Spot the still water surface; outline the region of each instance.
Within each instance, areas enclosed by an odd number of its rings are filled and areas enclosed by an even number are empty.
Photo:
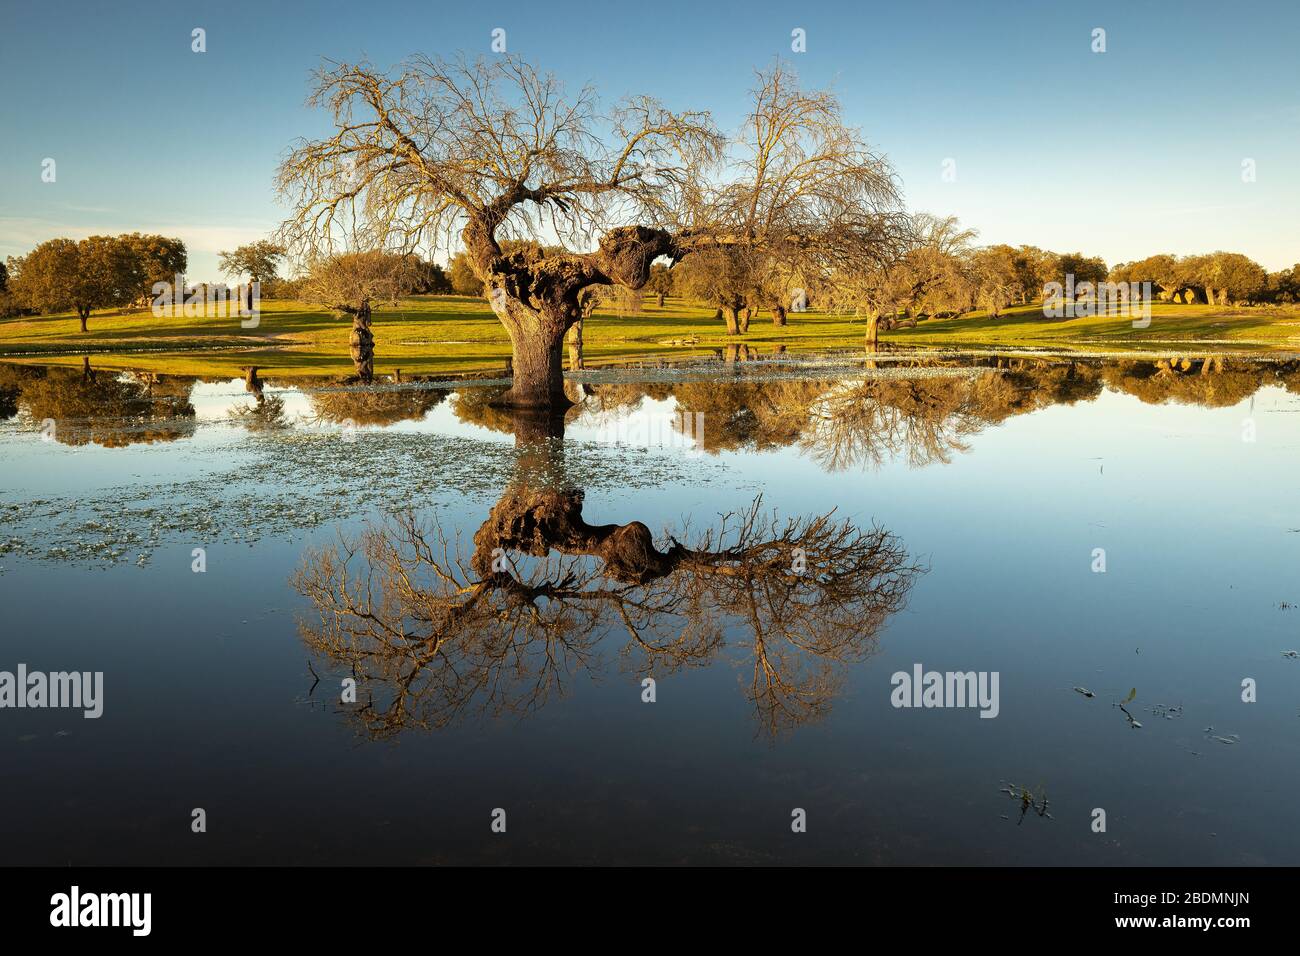
[[[565,422],[538,421],[493,407],[500,386],[418,382],[353,389],[263,381],[214,381],[11,365],[0,368],[0,669],[103,671],[104,715],[95,721],[69,710],[0,710],[0,863],[427,863],[1300,864],[1293,800],[1300,789],[1300,659],[1300,497],[1300,370],[1292,363],[1012,360],[788,363],[585,375]],[[923,669],[998,673],[999,711],[891,706],[891,675]],[[807,833],[791,833],[792,809],[807,811]],[[191,833],[192,809],[206,810],[207,833]],[[357,704],[340,700],[347,677],[358,680]],[[506,810],[507,833],[490,831],[493,809]],[[1256,682],[1257,702],[1242,702],[1243,679]],[[1106,833],[1093,833],[1094,808],[1106,810]]]

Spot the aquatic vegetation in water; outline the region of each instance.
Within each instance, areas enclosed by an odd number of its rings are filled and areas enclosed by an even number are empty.
[[[1183,704],[1173,706],[1160,704],[1156,704],[1147,710],[1154,716],[1166,719],[1180,719],[1183,715]]]
[[[1125,705],[1131,703],[1136,697],[1136,689],[1132,688],[1124,701],[1116,704],[1124,714],[1128,721],[1129,725],[1132,729],[1140,729],[1143,725],[1133,717],[1133,715],[1127,710]]]
[[[1007,782],[1000,790],[1019,803],[1020,807],[1020,814],[1016,824],[1021,825],[1029,810],[1033,810],[1038,817],[1049,819],[1054,819],[1048,808],[1049,804],[1044,788],[1040,787],[1040,792],[1036,794],[1028,788]]]
[[[1240,737],[1236,734],[1218,734],[1214,732],[1214,726],[1209,726],[1204,731],[1207,740],[1212,740],[1227,745],[1232,745],[1240,742]]]
[[[234,440],[187,448],[181,461],[187,476],[175,481],[143,480],[98,490],[92,495],[49,495],[28,499],[20,490],[0,489],[0,556],[106,566],[129,562],[143,565],[154,550],[168,544],[253,542],[270,537],[305,532],[329,523],[414,508],[432,508],[463,499],[482,500],[497,494],[512,472],[518,455],[512,446],[469,437],[358,429],[346,439],[336,430],[274,429],[250,435],[231,429]],[[567,442],[563,454],[567,471],[592,491],[640,489],[669,484],[706,484],[727,470],[726,464],[607,444]],[[0,435],[0,455],[6,455],[25,436],[11,432]]]
[[[1138,695],[1138,688],[1134,687],[1128,691],[1128,696],[1121,701],[1115,701],[1115,706],[1122,710],[1128,720],[1128,725],[1138,731],[1141,726],[1141,722],[1128,712],[1127,704],[1132,704]],[[1170,717],[1174,714],[1181,718],[1183,714],[1183,705],[1179,704],[1176,708],[1169,708],[1158,704],[1150,711],[1158,717]],[[1086,687],[1075,687],[1074,692],[1085,697],[1096,697],[1096,695]]]

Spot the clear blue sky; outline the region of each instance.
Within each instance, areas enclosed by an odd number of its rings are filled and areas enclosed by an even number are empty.
[[[492,28],[506,29],[509,48],[576,85],[591,81],[607,103],[629,93],[651,93],[676,108],[707,108],[728,129],[742,116],[754,70],[785,54],[808,84],[834,86],[850,118],[896,166],[909,208],[957,215],[987,242],[1024,243],[1103,256],[1110,263],[1158,252],[1242,251],[1274,269],[1300,261],[1300,4],[1293,0],[1218,2],[857,2],[832,4],[663,2],[645,6],[567,1],[480,4],[370,0],[362,2],[89,2],[0,0],[0,256],[18,254],[52,236],[142,230],[179,235],[189,243],[193,279],[216,279],[216,250],[263,236],[281,220],[271,182],[280,155],[294,137],[324,132],[324,117],[305,108],[309,72],[323,58],[368,58],[384,66],[410,54],[488,53]],[[190,52],[192,28],[207,30],[207,53]],[[807,30],[808,52],[790,53],[790,32]],[[57,183],[40,182],[43,158],[57,161]],[[1107,30],[1107,53],[1090,51],[1094,27]],[[1241,162],[1255,159],[1257,182],[1242,183]],[[956,160],[956,182],[941,181],[941,163]]]

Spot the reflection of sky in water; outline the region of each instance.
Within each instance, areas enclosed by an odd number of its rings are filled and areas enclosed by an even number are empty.
[[[0,667],[105,670],[105,717],[95,722],[62,712],[0,711],[0,757],[14,781],[0,796],[0,832],[13,862],[758,861],[1183,864],[1300,862],[1300,835],[1287,823],[1300,777],[1300,665],[1281,652],[1300,647],[1300,613],[1277,605],[1300,600],[1295,464],[1300,447],[1300,398],[1267,386],[1252,399],[1257,441],[1241,441],[1250,400],[1225,408],[1146,404],[1115,392],[1014,417],[972,435],[948,463],[914,469],[895,456],[876,470],[827,471],[800,447],[687,456],[672,447],[609,459],[628,474],[668,455],[674,467],[628,491],[608,480],[587,488],[588,523],[642,521],[656,531],[747,505],[757,491],[784,515],[827,511],[886,527],[931,568],[883,632],[878,657],[853,668],[827,719],[771,743],[757,734],[741,688],[749,672],[726,660],[660,681],[656,705],[641,704],[638,675],[619,673],[614,645],[599,681],[574,674],[568,693],[525,720],[471,722],[435,733],[403,735],[400,746],[360,743],[337,715],[302,702],[312,682],[293,620],[304,604],[286,583],[305,545],[334,540],[333,523],[245,543],[163,539],[147,566],[95,567],[0,556],[6,625],[0,633]],[[199,428],[178,442],[110,449],[42,443],[26,422],[0,424],[4,504],[50,495],[92,498],[116,486],[191,480],[257,463],[256,443],[227,418],[231,404],[252,402],[240,381],[196,385],[191,395]],[[974,711],[891,709],[889,675],[919,662],[932,669],[1001,671],[1001,716],[981,721]],[[581,417],[567,429],[565,449],[612,455],[611,436],[665,436],[677,411],[671,399]],[[412,431],[463,456],[470,441],[512,446],[512,435],[459,421],[445,400],[421,419],[357,435],[357,445]],[[441,487],[436,467],[426,478],[444,525],[471,536],[496,499],[492,488]],[[327,503],[352,528],[389,475],[348,475],[349,493]],[[1016,821],[1018,805],[998,790],[1010,782],[1046,792],[1054,819]],[[312,412],[306,395],[268,384],[292,419]],[[205,806],[211,831],[201,845],[189,839],[189,810]],[[1130,730],[1113,702],[1133,688],[1140,730]],[[500,805],[511,814],[508,840],[489,836],[489,812]],[[808,809],[809,833],[789,834],[790,808]],[[190,573],[190,547],[208,547],[208,573]],[[1241,678],[1258,680],[1259,703],[1240,703]],[[1109,833],[1089,832],[1092,808],[1108,810]],[[1106,548],[1108,573],[1091,574],[1092,549]],[[1182,705],[1180,720],[1153,715],[1155,705]],[[1207,740],[1208,726],[1241,742]]]

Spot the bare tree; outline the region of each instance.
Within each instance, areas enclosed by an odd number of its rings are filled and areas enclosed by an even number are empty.
[[[824,269],[840,258],[861,256],[879,229],[878,214],[897,199],[888,167],[839,122],[838,104],[828,94],[798,95],[791,73],[779,68],[761,75],[752,136],[742,137],[741,165],[716,181],[709,177],[724,154],[724,142],[706,113],[672,113],[649,97],[634,97],[602,116],[590,88],[568,99],[555,79],[512,57],[450,62],[417,56],[389,74],[365,64],[332,64],[318,72],[312,103],[330,109],[337,131],[328,139],[300,143],[279,169],[278,186],[295,211],[280,233],[295,250],[328,250],[359,223],[386,249],[409,250],[432,234],[449,247],[456,236],[512,342],[514,382],[502,400],[515,407],[565,408],[561,351],[566,330],[580,319],[582,290],[597,284],[643,288],[655,258],[676,260],[698,249],[727,245],[763,246],[789,260]],[[586,252],[504,248],[505,239],[539,237],[544,231],[557,238],[566,250],[596,247]]]
[[[566,99],[557,80],[512,57],[448,62],[417,56],[388,76],[365,64],[339,64],[320,71],[312,102],[330,108],[338,130],[331,139],[301,144],[282,165],[278,182],[297,210],[282,232],[294,247],[316,249],[340,240],[347,217],[358,216],[388,248],[410,248],[431,232],[449,240],[456,232],[514,346],[514,385],[504,400],[520,407],[565,407],[561,358],[563,335],[580,315],[579,295],[589,285],[643,286],[654,258],[674,252],[669,226],[689,203],[684,196],[721,149],[718,138],[704,114],[673,114],[646,97],[629,100],[602,121],[590,88]],[[539,236],[544,223],[569,248],[581,247],[599,233],[598,249],[541,256],[527,249],[503,250],[502,239]],[[613,226],[633,219],[647,225]],[[605,121],[609,136],[596,134]]]
[[[736,140],[736,174],[715,191],[707,217],[720,241],[734,240],[752,250],[742,261],[747,309],[769,308],[777,325],[785,323],[785,304],[793,287],[815,287],[837,274],[862,271],[893,254],[894,237],[907,226],[893,172],[884,157],[871,150],[859,131],[844,124],[839,99],[828,91],[804,91],[791,70],[779,63],[757,75],[752,108]]]

